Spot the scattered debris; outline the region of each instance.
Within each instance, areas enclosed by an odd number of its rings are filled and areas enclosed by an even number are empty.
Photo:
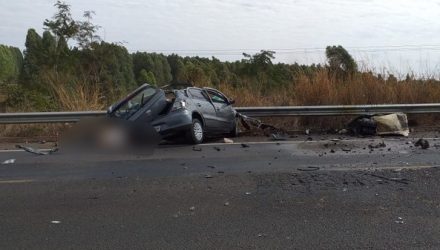
[[[277,128],[271,125],[263,123],[261,120],[255,119],[239,113],[236,114],[244,128],[245,128],[250,131],[251,127],[251,126],[255,127],[264,131],[265,135],[269,135],[271,136],[273,140],[288,140],[286,139],[290,137],[289,136],[287,132],[279,128]]]
[[[217,168],[216,167],[212,165],[208,165],[207,167],[213,169]]]
[[[212,147],[217,151],[221,151],[221,148],[214,146],[216,147]]]
[[[9,159],[7,160],[6,160],[1,163],[2,165],[11,164],[15,163],[16,159]]]
[[[371,145],[373,144],[368,145],[368,148],[371,149],[383,148],[387,146],[386,145],[383,140],[382,142],[376,145]]]
[[[21,145],[16,145],[16,148],[22,149],[26,151],[27,152],[39,155],[46,155],[51,154],[58,151],[58,148],[55,148],[48,151],[43,151],[39,149],[34,149],[34,148]]]
[[[306,168],[297,168],[297,170],[302,171],[316,171],[320,169],[320,167],[307,166]]]
[[[245,192],[245,195],[250,195],[252,193],[250,192]]]
[[[201,151],[203,150],[199,147],[193,147],[192,150],[195,151]]]
[[[280,133],[272,133],[271,136],[272,140],[277,141],[283,141],[288,139],[286,138],[288,138],[286,134]]]
[[[410,180],[403,178],[391,178],[370,173],[369,175],[373,176],[374,177],[380,178],[381,179],[377,181],[379,182],[383,182],[384,180],[391,181],[399,183],[408,185],[410,181]]]
[[[225,206],[229,206],[231,204],[229,202],[225,202],[224,205]]]
[[[382,115],[367,115],[361,116],[355,119],[348,124],[348,130],[352,133],[356,135],[362,135],[366,136],[377,135],[397,135],[408,136],[409,134],[408,120],[406,114],[402,113],[392,113],[394,114]]]
[[[419,146],[423,149],[428,149],[430,146],[428,141],[422,138],[418,140],[414,145],[417,147],[419,147]]]
[[[350,152],[353,150],[350,148],[342,148],[342,151],[346,152]]]
[[[309,135],[310,134],[310,130],[308,129],[305,130],[305,135]]]
[[[248,144],[242,143],[241,146],[243,148],[249,148],[250,146]]]
[[[54,220],[50,222],[53,224],[59,224],[62,222],[60,221]]]
[[[402,217],[398,217],[396,221],[395,222],[395,223],[400,224],[404,224],[404,221]]]
[[[213,178],[213,176],[209,174],[205,174],[205,176],[203,177],[208,178]]]
[[[342,129],[337,132],[340,134],[347,134],[348,132],[348,130],[346,129]]]
[[[190,211],[194,211],[195,210],[195,206],[193,206],[189,208]]]
[[[330,153],[335,153],[335,151],[336,150],[332,149],[331,148]]]
[[[228,138],[224,138],[224,143],[234,143],[234,141],[233,140]]]

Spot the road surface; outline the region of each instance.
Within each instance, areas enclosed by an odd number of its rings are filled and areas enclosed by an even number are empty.
[[[436,138],[430,140],[431,148],[424,150],[415,147],[410,139],[400,138],[381,139],[367,139],[300,141],[224,144],[208,144],[197,146],[164,145],[155,150],[153,154],[121,155],[71,155],[62,151],[42,156],[20,151],[0,150],[0,162],[14,158],[16,163],[0,165],[0,249],[337,249],[440,249],[440,159]]]

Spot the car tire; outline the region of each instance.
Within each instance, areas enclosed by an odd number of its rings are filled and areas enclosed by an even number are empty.
[[[199,119],[195,118],[194,120],[193,118],[192,124],[187,136],[188,140],[191,144],[199,144],[203,142],[204,138],[203,124],[202,123]]]
[[[229,134],[230,137],[236,137],[238,136],[240,131],[239,130],[238,123],[237,125],[237,120],[235,120],[234,125],[230,133]]]

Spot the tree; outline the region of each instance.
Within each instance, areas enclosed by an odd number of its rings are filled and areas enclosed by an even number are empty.
[[[259,72],[264,71],[268,71],[273,64],[271,59],[275,59],[275,51],[261,50],[260,53],[257,53],[253,55],[250,55],[246,53],[243,53],[243,56],[246,58],[242,61],[248,65],[247,70],[248,74],[255,75]]]
[[[26,49],[24,51],[23,79],[28,83],[36,83],[40,69],[43,61],[44,61],[43,46],[42,37],[33,29],[29,29],[27,33],[25,45]]]
[[[332,72],[337,74],[338,77],[341,76],[345,77],[358,71],[358,68],[356,63],[350,54],[340,45],[338,46],[327,46],[326,51],[326,55],[329,67],[329,68]]]
[[[44,23],[45,29],[51,32],[59,39],[63,38],[67,42],[72,38],[77,35],[79,30],[79,26],[77,22],[73,19],[70,11],[70,7],[71,6],[59,0],[53,5],[58,9],[58,12],[54,15],[52,20],[45,19]]]
[[[153,72],[142,69],[139,74],[138,83],[139,84],[147,83],[149,84],[156,85],[156,80]]]
[[[172,83],[179,83],[183,81],[184,79],[185,70],[185,66],[181,57],[175,54],[172,54],[167,57],[168,64],[170,65],[170,72],[172,77],[171,78]]]
[[[83,49],[88,49],[90,48],[92,43],[101,41],[101,38],[95,33],[100,29],[100,25],[95,25],[91,22],[93,18],[94,15],[96,15],[94,11],[85,11],[83,17],[87,19],[86,20],[81,22],[79,22],[78,28],[78,32],[76,35],[76,39],[78,43],[79,46]]]
[[[9,83],[14,82],[18,79],[20,74],[22,70],[23,62],[23,58],[21,52],[18,48],[6,46],[4,45],[0,45],[0,83],[8,82]]]

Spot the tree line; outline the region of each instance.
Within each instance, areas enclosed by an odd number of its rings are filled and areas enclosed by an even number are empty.
[[[25,48],[23,53],[17,48],[0,44],[0,83],[7,92],[8,96],[7,104],[12,107],[29,106],[36,110],[43,111],[60,110],[57,98],[64,98],[59,93],[60,88],[66,89],[66,94],[81,86],[84,92],[98,91],[102,102],[107,105],[142,83],[148,83],[160,86],[171,84],[190,84],[198,86],[226,84],[236,87],[244,85],[257,86],[268,92],[278,87],[293,84],[299,74],[311,75],[318,70],[326,67],[336,77],[343,79],[358,72],[356,63],[348,52],[341,46],[330,46],[325,50],[328,61],[326,65],[314,64],[308,65],[273,63],[276,53],[273,51],[263,50],[253,55],[243,54],[243,59],[232,62],[223,62],[216,58],[190,57],[183,57],[176,54],[167,55],[156,53],[140,52],[130,53],[122,44],[105,42],[96,34],[101,28],[93,23],[94,11],[85,11],[82,20],[75,20],[71,14],[70,5],[59,0],[55,4],[56,11],[52,18],[44,21],[44,31],[41,35],[34,29],[29,29],[26,36]]]

